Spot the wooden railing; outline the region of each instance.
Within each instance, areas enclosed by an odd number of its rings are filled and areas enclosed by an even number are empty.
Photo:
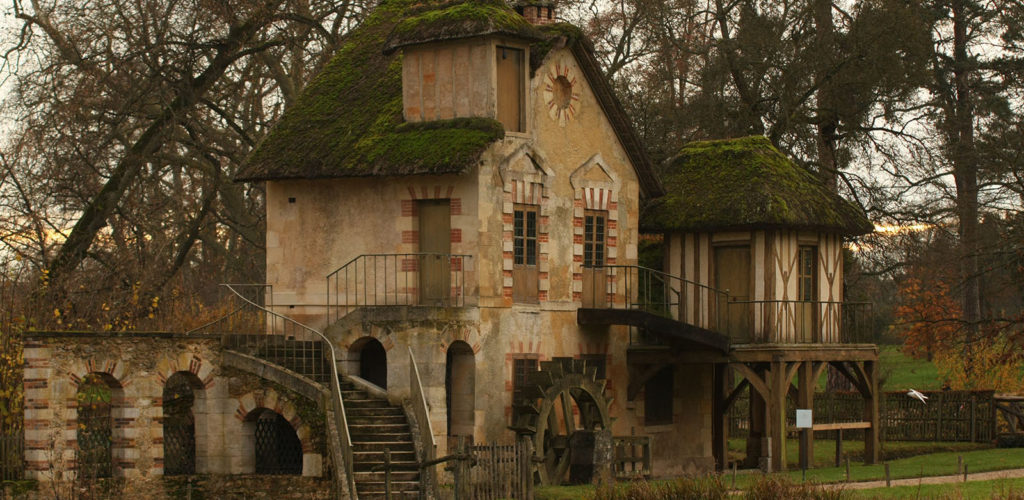
[[[722,331],[727,328],[728,317],[719,313],[729,299],[728,293],[709,286],[656,270],[640,266],[622,265],[603,265],[584,268],[585,282],[590,281],[585,287],[582,308],[636,309],[714,331]]]

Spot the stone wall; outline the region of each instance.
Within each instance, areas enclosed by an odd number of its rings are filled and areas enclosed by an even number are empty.
[[[252,474],[255,470],[254,425],[248,422],[256,410],[265,408],[279,413],[293,426],[302,445],[302,475],[313,477],[323,476],[326,443],[323,416],[316,403],[295,392],[242,371],[225,367],[218,336],[156,333],[34,333],[26,335],[24,357],[26,477],[50,482],[75,478],[79,428],[77,395],[79,386],[89,374],[99,375],[111,389],[113,477],[137,479],[164,475],[163,388],[170,376],[181,373],[192,381],[195,399],[192,409],[195,423],[196,471],[201,474]]]

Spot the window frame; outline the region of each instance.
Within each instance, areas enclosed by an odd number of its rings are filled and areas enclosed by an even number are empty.
[[[583,248],[583,268],[604,267],[607,261],[608,210],[599,210],[585,209],[583,219],[584,223]],[[593,229],[600,227],[600,234]],[[599,225],[596,223],[600,221]]]
[[[813,245],[799,245],[798,250],[797,275],[797,293],[798,301],[803,302],[816,302],[816,293],[818,289],[818,264],[817,247]]]

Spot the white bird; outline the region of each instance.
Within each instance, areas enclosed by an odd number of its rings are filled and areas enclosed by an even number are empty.
[[[915,398],[926,404],[928,397],[922,393],[916,390],[911,388],[907,393],[908,396]]]

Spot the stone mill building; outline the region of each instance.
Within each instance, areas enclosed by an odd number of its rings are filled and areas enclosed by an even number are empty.
[[[689,143],[659,177],[581,31],[557,20],[550,2],[384,0],[366,19],[257,147],[236,180],[264,184],[266,196],[266,285],[233,288],[242,306],[222,321],[185,333],[34,334],[26,342],[26,461],[32,476],[49,481],[60,463],[70,477],[83,471],[142,480],[180,473],[211,474],[226,489],[236,480],[258,485],[260,474],[296,474],[295,495],[371,498],[381,493],[382,448],[389,447],[397,490],[412,495],[437,487],[421,476],[418,464],[450,453],[458,442],[500,443],[529,438],[537,458],[537,482],[568,482],[577,435],[649,437],[650,477],[708,472],[728,466],[726,414],[739,393],[751,395],[747,465],[784,468],[788,399],[810,409],[815,379],[830,365],[849,378],[865,398],[866,457],[878,459],[877,347],[857,342],[850,325],[856,314],[843,300],[843,239],[872,230],[862,211],[819,185],[815,177],[760,137]],[[82,403],[94,385],[111,396],[100,405]],[[799,432],[804,458],[812,451],[813,431]],[[663,257],[640,266],[642,247]],[[86,417],[110,423],[96,427],[77,425]]]

